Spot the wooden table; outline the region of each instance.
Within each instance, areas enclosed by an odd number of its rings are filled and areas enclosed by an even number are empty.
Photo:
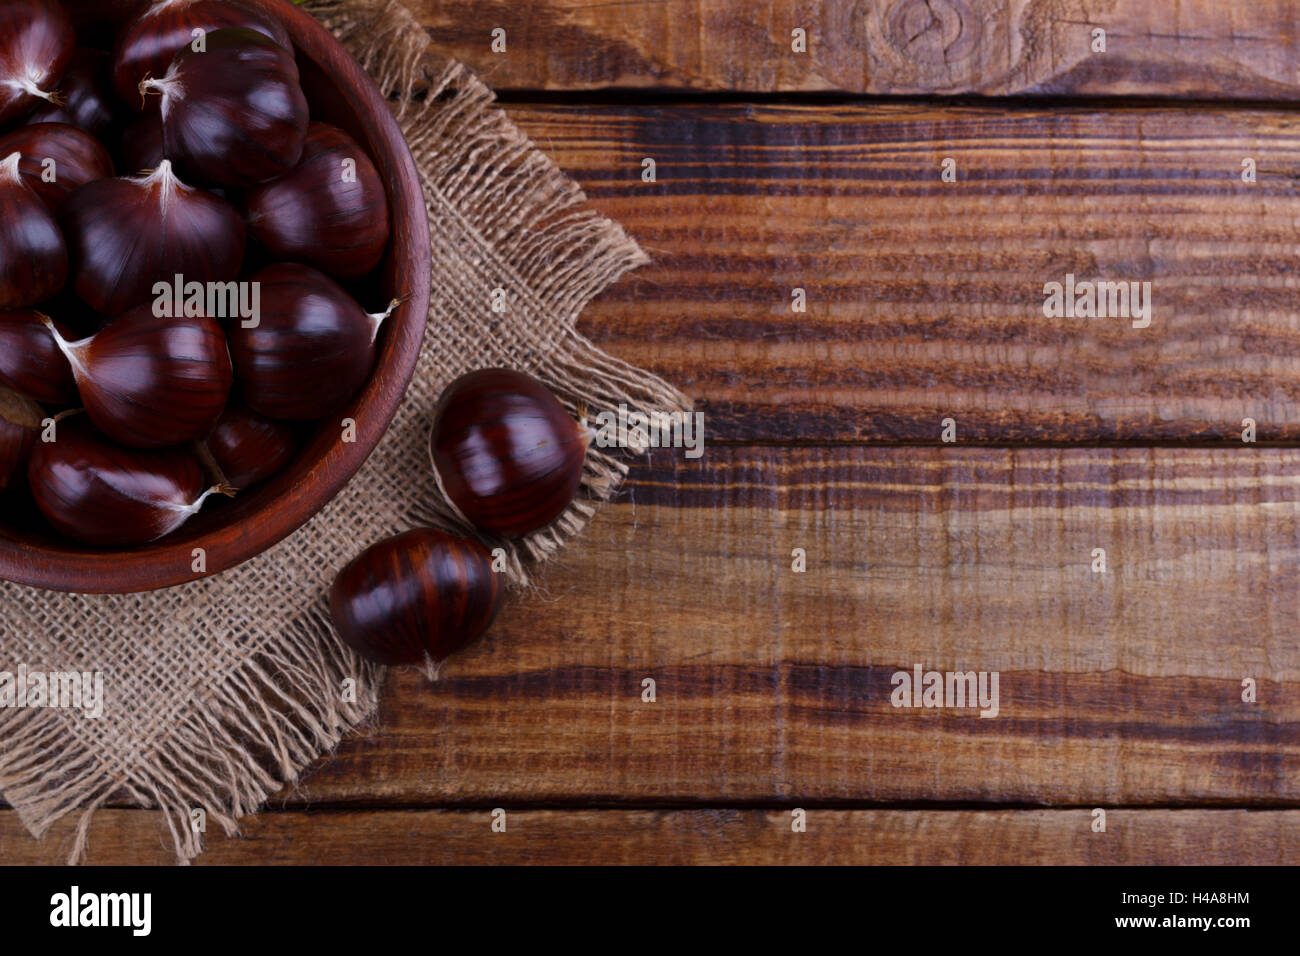
[[[663,449],[634,467],[625,493],[543,579],[544,592],[510,605],[488,640],[452,663],[435,687],[413,673],[393,673],[376,727],[354,737],[230,841],[214,833],[201,863],[627,862],[1300,863],[1300,136],[1296,9],[1283,0],[887,0],[640,2],[413,0],[434,39],[500,89],[513,117],[656,259],[595,301],[581,329],[614,354],[657,371],[697,398],[708,428],[701,460]],[[915,668],[999,672],[1000,712],[891,706],[892,674]],[[1090,280],[1151,282],[1152,319],[1045,317],[1044,283]],[[89,862],[166,862],[171,858],[153,813],[118,807],[95,817]],[[7,860],[61,860],[75,820],[36,845],[0,812],[0,845]],[[507,53],[491,53],[491,28],[507,30]],[[807,53],[792,51],[792,29],[806,30]],[[792,312],[793,289],[805,289],[807,312]],[[642,181],[642,159],[656,160],[656,182]]]

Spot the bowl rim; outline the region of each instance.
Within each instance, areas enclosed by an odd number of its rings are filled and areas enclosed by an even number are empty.
[[[283,22],[294,43],[296,56],[308,59],[331,78],[367,129],[368,151],[387,187],[392,223],[386,276],[403,278],[401,293],[408,296],[392,322],[385,323],[374,371],[365,386],[338,414],[355,421],[355,442],[334,441],[289,483],[288,479],[302,459],[271,482],[283,491],[234,521],[203,530],[198,536],[185,536],[184,528],[155,542],[127,550],[96,552],[58,541],[31,542],[0,535],[0,579],[45,590],[81,593],[138,593],[207,579],[256,557],[306,524],[352,479],[384,436],[404,399],[418,361],[425,332],[431,287],[431,239],[423,189],[407,140],[375,82],[322,24],[287,0],[253,0]],[[195,548],[204,548],[206,571],[192,571]],[[310,441],[300,454],[311,454],[321,442]]]

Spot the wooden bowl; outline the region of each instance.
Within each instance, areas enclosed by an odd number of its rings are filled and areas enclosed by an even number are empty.
[[[362,303],[372,309],[400,295],[409,297],[382,329],[375,372],[361,394],[311,433],[295,461],[281,474],[224,506],[204,511],[171,535],[142,547],[108,552],[64,541],[41,522],[21,516],[0,527],[0,579],[60,591],[111,593],[147,591],[201,578],[192,570],[194,548],[204,548],[208,575],[223,571],[252,558],[299,528],[325,505],[357,471],[384,434],[402,400],[420,353],[429,299],[431,270],[428,220],[421,186],[408,146],[377,87],[347,52],[319,23],[286,0],[245,0],[277,16],[292,38],[313,117],[345,128],[366,150],[387,185],[392,218],[392,237],[372,292],[375,301]],[[341,419],[356,420],[356,443],[341,442]],[[116,4],[114,11],[127,9],[130,4]]]

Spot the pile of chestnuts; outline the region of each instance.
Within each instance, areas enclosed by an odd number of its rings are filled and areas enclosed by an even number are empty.
[[[565,511],[580,489],[591,432],[584,422],[576,421],[544,386],[519,371],[488,369],[468,373],[451,384],[441,396],[430,437],[431,462],[441,488],[463,517],[491,539],[522,537],[549,525]],[[362,656],[385,665],[414,665],[431,660],[435,665],[482,634],[494,620],[502,600],[500,576],[505,569],[477,539],[454,536],[435,529],[416,529],[382,541],[363,552],[338,574],[331,593],[332,618],[339,635]]]
[[[94,548],[137,546],[174,532],[209,502],[265,481],[293,461],[305,425],[325,418],[358,394],[373,371],[378,336],[398,302],[372,314],[359,304],[389,244],[390,210],[384,183],[361,147],[342,129],[312,119],[289,37],[279,23],[241,0],[155,0],[119,30],[110,47],[77,32],[58,0],[1,0],[0,5],[0,512],[36,512],[48,531]],[[519,372],[487,368],[449,385],[438,406],[428,450],[439,484],[461,515],[489,540],[518,539],[563,515],[581,485],[590,432],[541,384]],[[365,657],[388,665],[439,662],[483,633],[502,605],[502,571],[481,541],[424,528],[378,542],[342,569],[332,586],[331,613],[341,637]]]
[[[398,303],[372,314],[358,303],[375,288],[374,275],[389,243],[390,211],[385,185],[364,149],[340,128],[313,119],[289,36],[277,19],[241,0],[152,0],[112,35],[77,28],[58,0],[1,0],[0,5],[0,512],[39,515],[47,531],[95,548],[116,549],[143,544],[175,530],[207,503],[265,481],[294,460],[306,429],[355,398],[372,374],[380,329]]]

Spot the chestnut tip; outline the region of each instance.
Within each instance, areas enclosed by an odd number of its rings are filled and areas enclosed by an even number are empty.
[[[391,300],[386,310],[381,313],[371,313],[367,315],[372,320],[371,343],[373,344],[377,340],[378,334],[383,324],[406,300],[410,298],[410,294],[406,294]]]
[[[161,81],[155,78],[147,72],[136,87],[141,96],[142,109],[147,103],[147,96],[151,94],[158,95],[162,95],[161,85]]]
[[[76,342],[71,342],[64,338],[51,317],[43,313],[36,312],[42,323],[49,331],[56,345],[74,371],[74,377],[78,369],[83,367],[81,362],[74,353],[75,348],[82,347]],[[80,341],[86,344],[91,340],[87,338]]]
[[[10,86],[21,90],[25,93],[34,97],[45,100],[56,106],[65,105],[66,99],[57,91],[45,91],[36,84],[45,77],[43,72],[35,76],[22,77],[8,82]]]
[[[235,489],[225,482],[221,482],[208,488],[194,501],[188,505],[168,506],[179,513],[184,513],[188,515],[196,514],[201,510],[207,499],[215,495],[220,495],[230,498],[234,498],[236,493]]]
[[[66,354],[66,347],[67,343],[58,330],[53,320],[49,315],[38,310],[34,313],[41,323],[49,330],[55,341]]]

